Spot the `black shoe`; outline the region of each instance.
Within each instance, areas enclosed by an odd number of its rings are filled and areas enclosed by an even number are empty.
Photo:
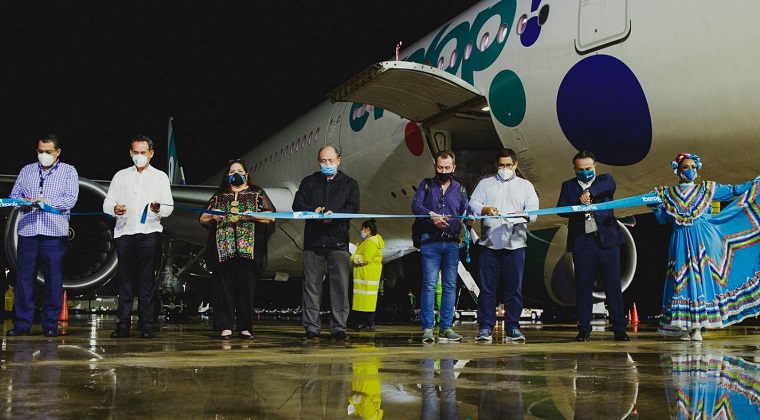
[[[232,336],[231,332],[230,334],[222,335],[220,337],[221,340],[231,340]]]
[[[111,333],[110,336],[112,338],[128,338],[129,336],[129,332],[130,331],[126,330],[117,329]]]
[[[244,334],[240,333],[239,336],[240,339],[245,340],[252,340],[252,338],[253,338],[251,334]]]
[[[58,331],[56,330],[47,330],[42,334],[46,337],[58,337],[59,335]]]
[[[313,340],[317,338],[318,338],[318,334],[312,331],[306,331],[304,335],[301,336],[301,340],[305,340],[303,341],[309,340]]]
[[[582,342],[586,342],[590,340],[590,332],[579,332],[575,338],[575,341]]]
[[[140,337],[144,339],[150,339],[154,338],[154,333],[153,335],[152,331],[146,330],[144,331],[142,331]]]
[[[625,331],[614,331],[614,341],[630,341],[629,337]]]
[[[340,341],[341,340],[348,340],[348,338],[345,332],[346,331],[341,330],[334,333],[332,335],[333,338]]]
[[[365,325],[361,330],[361,331],[366,332],[374,332],[375,330],[375,329],[374,325]]]
[[[21,329],[12,328],[14,329],[9,330],[6,332],[6,336],[25,336],[29,335],[29,331],[19,330]]]

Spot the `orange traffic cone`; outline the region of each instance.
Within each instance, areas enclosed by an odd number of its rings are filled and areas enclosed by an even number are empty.
[[[633,324],[637,324],[639,323],[639,319],[635,302],[633,304]]]
[[[65,290],[64,289],[63,298],[63,303],[61,312],[59,318],[60,321],[68,321],[69,317],[68,313],[67,294]]]

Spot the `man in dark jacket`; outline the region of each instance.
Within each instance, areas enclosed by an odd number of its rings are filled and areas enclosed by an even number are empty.
[[[568,218],[567,251],[573,254],[576,289],[576,302],[579,334],[575,337],[577,341],[588,341],[591,331],[590,323],[592,315],[594,281],[597,269],[601,275],[608,305],[615,341],[629,341],[625,331],[627,323],[622,297],[620,267],[620,247],[624,242],[622,233],[612,210],[601,211],[568,213],[559,215]],[[611,174],[596,174],[595,156],[592,152],[584,151],[575,155],[573,161],[576,177],[563,182],[557,206],[584,205],[600,203],[613,200],[616,184]]]
[[[302,302],[302,322],[306,331],[302,339],[312,340],[318,337],[321,329],[320,310],[323,275],[326,267],[330,286],[331,315],[330,324],[331,335],[338,340],[346,339],[346,324],[349,313],[349,303],[348,296],[350,265],[349,240],[349,219],[333,219],[315,220],[305,221],[303,263],[304,272]],[[296,211],[314,211],[327,215],[333,213],[355,213],[359,211],[360,196],[358,182],[337,169],[341,160],[339,152],[333,146],[326,146],[320,149],[318,156],[321,171],[311,174],[303,179],[295,196],[292,208]]]

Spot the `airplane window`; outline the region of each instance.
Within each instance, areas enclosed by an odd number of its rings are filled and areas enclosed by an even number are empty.
[[[295,142],[295,151],[297,152],[299,148],[301,141],[302,140],[298,139]]]
[[[418,188],[414,185],[411,186],[413,187],[411,187],[414,192],[416,193],[417,189]]]
[[[488,32],[487,32],[482,35],[479,48],[481,52],[486,50],[486,49],[490,44],[490,36]]]
[[[307,141],[307,137],[305,134],[302,140],[302,148],[305,147]],[[308,137],[308,141],[309,145],[311,143],[312,133],[310,133]]]
[[[290,154],[291,156],[294,152],[295,148],[295,143],[291,143],[290,150]]]
[[[393,192],[391,192],[391,196],[394,198],[397,198],[397,195]]]
[[[543,26],[546,22],[548,18],[549,12],[549,5],[547,4],[540,9],[538,17],[538,24]]]
[[[445,68],[444,66],[444,62],[445,62],[443,57],[439,57],[438,64],[438,69],[442,69],[441,70]]]
[[[314,142],[316,143],[318,139],[320,128],[317,128],[317,129],[314,136]]]
[[[498,38],[497,36],[498,43],[503,43],[505,40],[508,32],[508,28],[507,24],[502,24],[498,32]]]
[[[517,34],[520,35],[525,32],[527,26],[528,18],[526,14],[524,14],[518,19],[518,23],[516,29]]]
[[[402,188],[401,191],[401,192],[403,195],[407,195],[407,194],[406,190]]]
[[[465,49],[464,58],[466,60],[470,58],[472,52],[473,44],[471,40],[470,42],[468,42]]]
[[[456,65],[458,56],[457,51],[458,50],[454,49],[451,54],[450,60],[449,67],[453,67]]]

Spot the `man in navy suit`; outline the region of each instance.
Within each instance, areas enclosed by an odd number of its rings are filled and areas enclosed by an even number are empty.
[[[622,297],[620,267],[620,246],[625,242],[612,209],[592,212],[580,212],[560,214],[568,219],[567,251],[573,254],[576,289],[576,306],[579,332],[575,341],[588,341],[590,336],[593,299],[593,289],[596,273],[600,273],[603,282],[615,341],[629,341],[625,330],[627,323]],[[575,178],[563,182],[557,206],[584,205],[600,203],[613,200],[616,184],[611,174],[596,174],[595,154],[583,150],[573,158]]]

